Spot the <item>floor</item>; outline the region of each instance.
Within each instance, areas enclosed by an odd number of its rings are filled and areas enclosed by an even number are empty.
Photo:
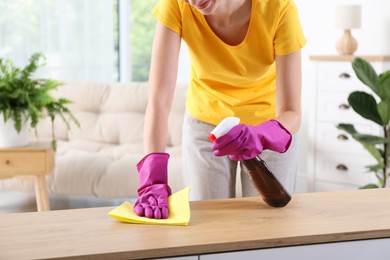
[[[134,200],[130,199],[104,199],[92,197],[80,196],[51,195],[50,195],[49,197],[51,210],[60,210],[80,208],[102,207],[109,206],[117,206],[127,200],[134,203]],[[0,190],[0,214],[15,213],[29,212],[33,212],[37,210],[35,197],[35,193],[31,192],[3,191]]]

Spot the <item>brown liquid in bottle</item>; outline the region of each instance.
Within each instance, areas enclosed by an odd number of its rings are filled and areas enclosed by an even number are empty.
[[[269,169],[265,162],[258,155],[255,158],[248,160],[241,161],[244,166],[244,170],[250,177],[254,185],[264,201],[269,205],[273,207],[283,207],[287,205],[291,199],[290,195],[283,186]]]

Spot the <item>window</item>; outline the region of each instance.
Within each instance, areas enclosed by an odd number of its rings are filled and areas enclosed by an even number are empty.
[[[130,43],[131,79],[134,81],[144,81],[148,79],[149,72],[153,37],[154,36],[156,20],[151,14],[150,11],[153,7],[156,4],[157,0],[133,0],[132,2],[130,18],[130,26],[131,30],[130,39]]]
[[[0,57],[11,59],[20,66],[25,65],[29,57],[36,52],[42,52],[47,58],[47,66],[39,72],[46,77],[50,77],[60,80],[94,80],[104,82],[112,81],[114,73],[113,68],[113,14],[112,10],[113,0],[23,0],[1,0],[0,5]]]
[[[151,55],[153,38],[155,30],[156,19],[150,12],[159,0],[117,0],[117,22],[118,26],[117,35],[115,44],[116,48],[116,63],[118,74],[121,75],[117,79],[123,82],[134,81],[147,81],[149,75]],[[178,78],[178,82],[188,82],[190,74],[189,59],[185,43],[182,43],[179,65]]]
[[[102,82],[123,81],[146,81],[149,73],[151,50],[155,24],[155,18],[149,13],[158,0],[27,0],[1,0],[0,5],[0,57],[12,59],[18,66],[23,66],[34,52],[42,52],[47,58],[47,65],[39,72],[45,76],[64,81],[77,80],[94,80]]]

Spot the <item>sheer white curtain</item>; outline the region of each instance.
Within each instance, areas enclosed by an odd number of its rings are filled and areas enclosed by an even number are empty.
[[[63,81],[76,80],[93,80],[103,82],[110,82],[114,80],[114,24],[113,0],[0,0],[0,58],[11,58],[18,66],[24,66],[31,55],[36,52],[42,52],[47,58],[47,65],[39,71],[39,75]]]

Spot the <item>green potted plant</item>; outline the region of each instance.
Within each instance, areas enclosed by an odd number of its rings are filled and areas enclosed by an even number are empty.
[[[13,146],[10,140],[15,138],[17,146],[27,145],[28,130],[30,127],[36,131],[36,127],[39,121],[43,120],[44,118],[49,117],[52,124],[52,147],[56,150],[56,139],[54,129],[54,119],[58,116],[65,122],[68,128],[70,128],[70,122],[74,122],[79,127],[79,122],[73,115],[66,105],[72,101],[62,98],[56,99],[49,93],[53,90],[57,89],[62,83],[54,80],[46,79],[34,79],[33,75],[39,67],[44,66],[45,56],[40,53],[35,53],[30,57],[29,62],[23,69],[16,67],[10,59],[5,60],[0,58],[0,123],[1,129],[5,131],[5,136],[0,137],[0,145],[7,146]],[[16,131],[16,133],[11,133],[11,130]],[[20,134],[23,130],[23,135]]]
[[[355,91],[350,94],[348,98],[348,102],[355,112],[367,119],[380,126],[383,134],[382,136],[377,136],[360,133],[355,129],[354,125],[341,123],[337,125],[338,128],[345,131],[352,136],[352,138],[361,143],[366,150],[371,154],[377,163],[373,165],[366,166],[369,172],[374,173],[379,183],[370,183],[360,188],[373,188],[386,187],[388,176],[389,178],[390,158],[390,74],[390,70],[378,75],[369,62],[361,58],[356,58],[351,64],[358,79],[372,90],[373,94],[362,91]]]

